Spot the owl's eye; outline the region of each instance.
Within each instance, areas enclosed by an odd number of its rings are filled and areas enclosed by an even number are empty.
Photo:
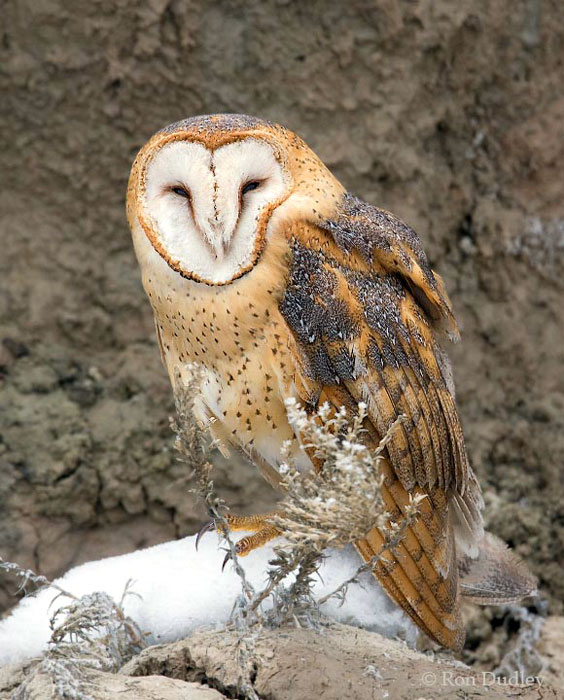
[[[259,181],[250,181],[244,185],[241,191],[242,195],[244,195],[248,192],[256,189],[260,186],[261,182]]]
[[[187,190],[183,187],[179,186],[174,186],[176,187],[171,187],[171,191],[175,194],[182,197],[187,198],[189,198],[189,194]]]

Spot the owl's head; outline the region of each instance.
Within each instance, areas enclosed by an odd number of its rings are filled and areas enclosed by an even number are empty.
[[[273,231],[297,218],[316,220],[331,214],[342,194],[342,188],[313,152],[297,136],[280,126],[242,115],[213,115],[193,118],[173,124],[158,132],[140,151],[133,166],[128,187],[128,218],[134,236],[145,236],[153,248],[172,269],[186,278],[212,285],[227,284],[250,271],[257,263]]]

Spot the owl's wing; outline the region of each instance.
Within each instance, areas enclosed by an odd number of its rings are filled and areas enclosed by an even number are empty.
[[[391,215],[347,195],[339,217],[318,227],[296,226],[291,237],[292,261],[290,275],[280,309],[293,337],[292,346],[296,363],[295,385],[304,404],[313,410],[326,401],[336,406],[345,405],[352,414],[362,400],[368,407],[368,437],[376,445],[401,413],[406,419],[392,432],[383,466],[385,478],[383,496],[393,519],[401,519],[412,494],[424,494],[419,515],[400,546],[385,555],[374,571],[387,591],[426,632],[445,646],[459,648],[465,639],[459,615],[455,534],[458,545],[470,553],[482,535],[481,493],[467,459],[461,427],[454,401],[448,363],[437,342],[436,331],[444,330],[454,339],[459,335],[441,279],[433,273],[413,231]],[[384,540],[376,529],[356,545],[366,560],[378,552]]]

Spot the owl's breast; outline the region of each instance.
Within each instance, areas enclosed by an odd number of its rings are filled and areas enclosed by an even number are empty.
[[[265,478],[274,483],[285,442],[294,464],[302,469],[309,469],[311,465],[309,459],[301,449],[295,433],[288,420],[284,399],[292,392],[291,361],[283,333],[279,333],[278,323],[273,323],[259,336],[259,342],[254,343],[241,354],[232,356],[228,362],[218,361],[213,369],[208,370],[202,383],[199,407],[201,419],[205,422],[212,418],[211,430],[218,442],[228,448],[233,445],[241,449],[257,466]]]
[[[266,285],[261,294],[246,295],[244,285],[212,288],[191,283],[182,285],[182,290],[160,288],[146,279],[146,288],[153,306],[161,354],[173,385],[175,370],[194,362],[204,368],[204,377],[197,406],[202,422],[207,423],[214,418],[212,432],[222,445],[239,447],[260,467],[266,465],[275,470],[280,463],[283,443],[291,441],[290,453],[299,468],[311,467],[309,460],[300,448],[294,432],[288,421],[284,400],[292,393],[294,363],[288,347],[288,330],[278,310],[278,295],[269,294]],[[261,470],[270,482],[272,477]]]

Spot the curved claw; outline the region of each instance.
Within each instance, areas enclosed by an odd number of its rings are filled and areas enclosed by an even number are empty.
[[[232,554],[230,550],[228,550],[222,564],[221,570],[223,574],[223,572],[227,563],[231,558],[232,560]]]
[[[199,543],[201,538],[205,533],[210,532],[216,529],[215,521],[212,520],[202,526],[202,527],[197,534],[196,538],[195,545],[196,550],[198,550]]]

